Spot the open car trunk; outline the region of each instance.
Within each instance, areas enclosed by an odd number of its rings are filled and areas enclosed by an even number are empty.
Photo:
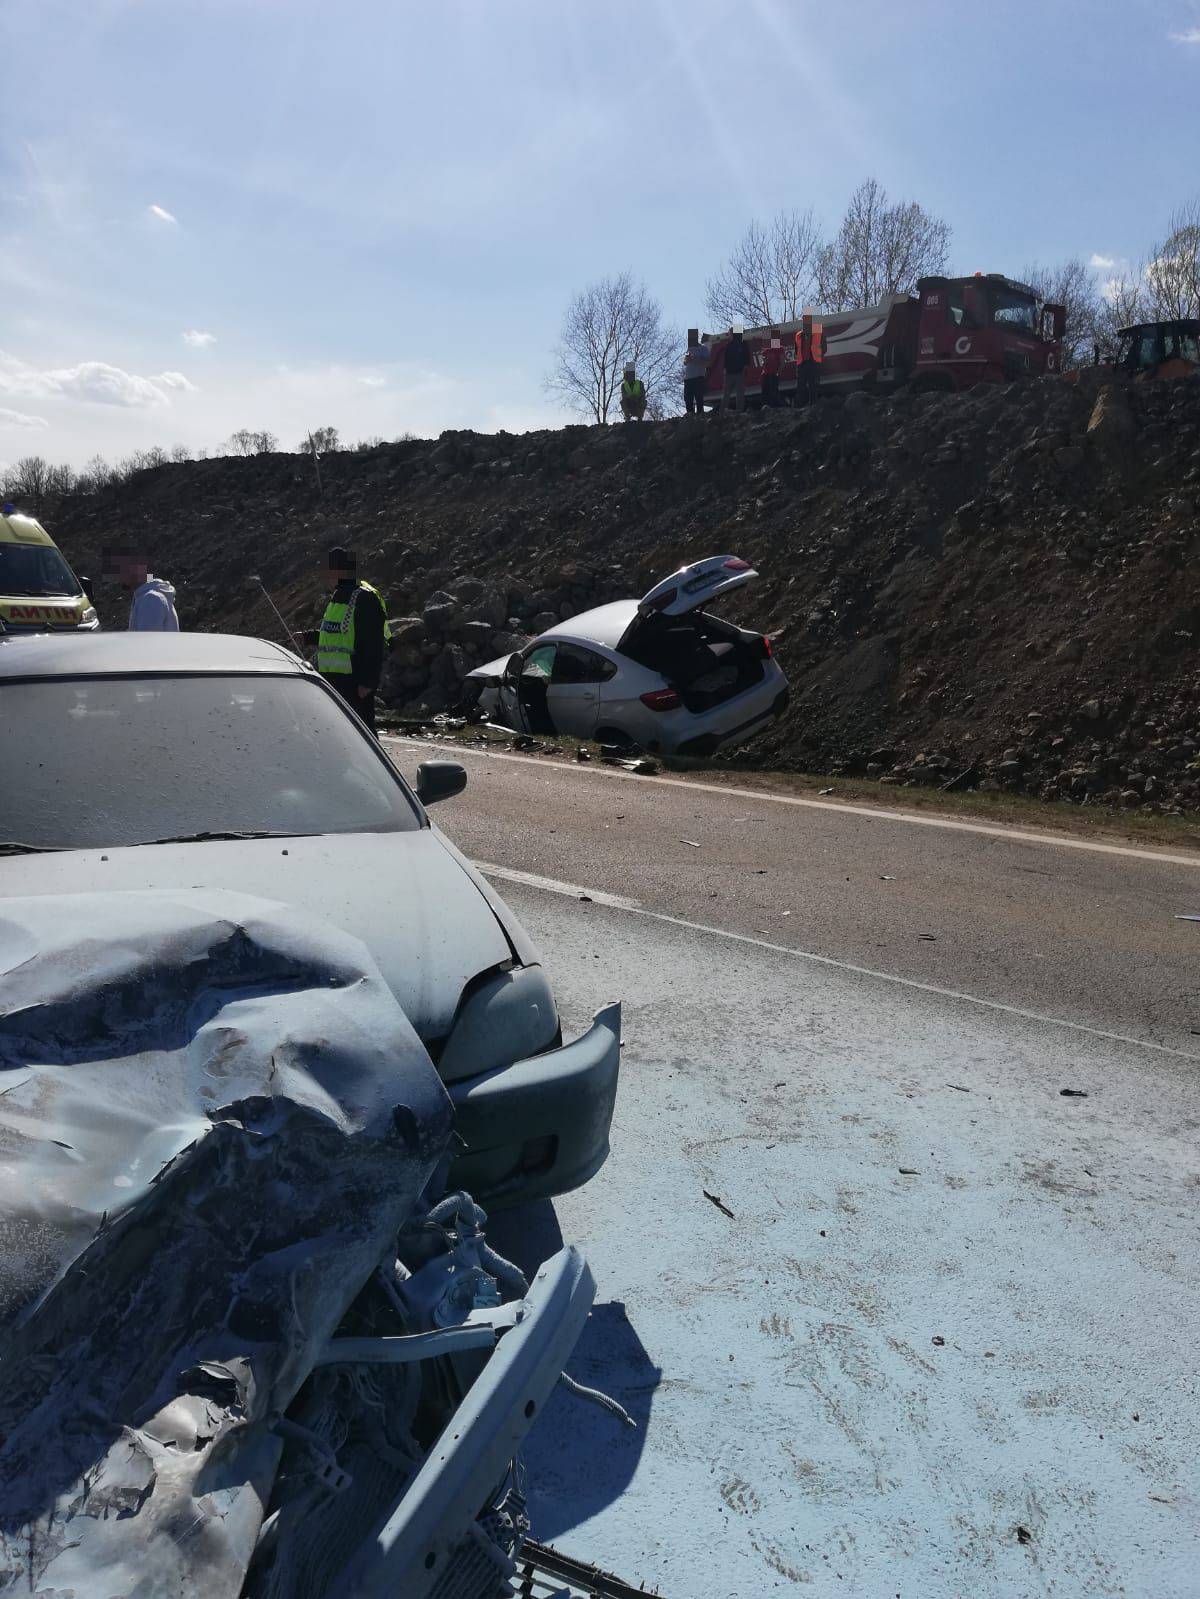
[[[747,637],[742,630],[703,611],[692,610],[683,615],[638,614],[617,646],[620,652],[659,674],[678,692],[685,707],[694,714],[709,710],[757,685],[764,676],[767,647],[762,639]]]

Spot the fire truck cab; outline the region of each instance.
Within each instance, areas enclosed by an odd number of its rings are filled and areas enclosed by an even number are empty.
[[[915,359],[907,376],[922,388],[962,389],[979,382],[1005,382],[1017,378],[1061,371],[1061,342],[1065,325],[1065,308],[1048,304],[1040,306],[1035,289],[999,274],[977,274],[963,278],[931,277],[920,279],[917,288],[919,311]]]

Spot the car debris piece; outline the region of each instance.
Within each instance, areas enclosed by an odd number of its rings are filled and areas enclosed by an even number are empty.
[[[919,940],[926,941],[937,942],[937,936],[927,933],[920,933],[918,936]]]
[[[733,1212],[723,1201],[720,1196],[714,1194],[702,1189],[703,1196],[708,1200],[718,1209],[724,1214],[731,1219],[736,1219]]]
[[[1088,1097],[1088,1092],[1072,1088],[1063,1088],[1059,1091],[1061,1097]]]
[[[1177,914],[1175,919],[1191,922],[1200,922],[1200,914]]]
[[[920,1175],[919,1169],[900,1167],[898,1168],[899,1174],[908,1176],[915,1175]]]
[[[683,844],[697,849],[702,847],[700,842],[686,838],[680,837],[678,841]]]
[[[549,1546],[526,1539],[518,1565],[523,1585],[520,1589],[521,1596],[550,1595],[551,1591],[560,1599],[650,1599],[659,1593],[657,1589],[636,1588],[606,1572],[565,1555]]]

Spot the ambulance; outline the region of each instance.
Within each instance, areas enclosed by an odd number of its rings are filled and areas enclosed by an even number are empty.
[[[37,633],[99,630],[100,622],[85,583],[76,576],[49,534],[35,518],[19,512],[7,502],[0,511],[0,633],[8,636]]]

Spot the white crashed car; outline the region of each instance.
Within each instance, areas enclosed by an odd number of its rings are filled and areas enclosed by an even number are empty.
[[[757,577],[756,570],[735,555],[719,555],[681,568],[638,600],[615,601],[566,620],[538,636],[521,651],[478,667],[466,679],[467,697],[491,720],[527,734],[559,734],[639,747],[663,754],[706,756],[749,739],[783,712],[789,687],[766,636],[736,626],[709,613],[708,603]]]

